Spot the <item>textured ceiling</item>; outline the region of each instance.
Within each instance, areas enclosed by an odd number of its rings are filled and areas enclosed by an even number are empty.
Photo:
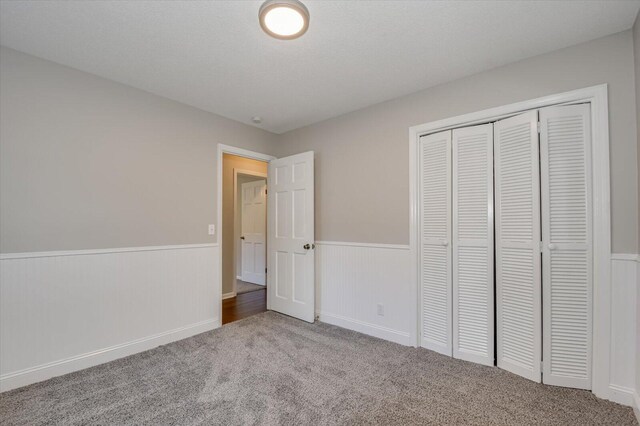
[[[289,41],[274,40],[263,33],[258,23],[257,13],[261,1],[1,1],[0,6],[0,44],[123,83],[249,124],[253,115],[263,116],[262,128],[279,133],[511,62],[624,30],[632,27],[640,1],[334,1],[305,1],[311,15],[310,30],[300,39]]]

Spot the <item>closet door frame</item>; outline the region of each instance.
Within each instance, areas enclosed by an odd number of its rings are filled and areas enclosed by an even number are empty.
[[[410,201],[410,243],[409,250],[415,308],[413,319],[414,326],[411,335],[415,340],[415,346],[420,346],[419,322],[421,305],[419,298],[419,273],[420,263],[418,246],[419,242],[418,223],[420,219],[418,186],[419,172],[419,141],[421,136],[455,128],[487,123],[530,110],[557,105],[577,103],[590,103],[591,118],[592,190],[592,231],[593,247],[592,294],[593,299],[592,314],[593,318],[592,333],[592,391],[596,396],[608,399],[616,399],[615,390],[610,389],[610,358],[611,338],[609,334],[611,323],[611,253],[610,198],[609,138],[608,89],[606,84],[552,95],[414,126],[409,129],[409,179]]]

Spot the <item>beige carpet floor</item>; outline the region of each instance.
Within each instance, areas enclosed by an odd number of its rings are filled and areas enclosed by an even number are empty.
[[[591,392],[537,384],[502,370],[457,360],[423,349],[405,347],[322,323],[308,324],[270,311],[226,325],[219,329],[106,364],[5,393],[0,395],[0,421],[1,425],[88,424],[113,424],[184,425],[207,424],[234,425],[358,425],[362,424],[403,425],[636,425],[632,409],[596,398]]]

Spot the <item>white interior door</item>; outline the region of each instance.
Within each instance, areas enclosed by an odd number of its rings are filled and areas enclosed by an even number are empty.
[[[453,130],[453,237],[452,241],[453,255],[453,357],[487,365],[494,365],[494,259],[493,150],[493,123]]]
[[[259,180],[241,184],[241,276],[243,281],[261,285],[265,285],[266,281],[266,180]]]
[[[543,254],[543,381],[549,384],[587,389],[591,389],[591,369],[592,335],[591,321],[592,287],[592,248],[590,148],[590,108],[588,104],[552,107],[540,109],[541,134],[541,153],[542,234]]]
[[[494,129],[496,256],[497,349],[497,365],[502,368],[537,382],[541,381],[541,277],[540,182],[537,122],[537,110],[495,122]]]
[[[451,219],[451,130],[440,133],[424,136],[420,140],[420,230],[421,268],[420,272],[421,310],[421,346],[451,356],[452,352],[452,304]]]
[[[268,167],[268,207],[269,215],[268,238],[268,308],[313,323],[315,315],[314,252],[314,152],[307,152],[288,157],[272,160]]]

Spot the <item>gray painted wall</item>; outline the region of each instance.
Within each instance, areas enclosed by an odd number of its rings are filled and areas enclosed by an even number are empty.
[[[208,236],[208,224],[216,224],[215,196],[217,143],[229,144],[266,153],[272,151],[276,135],[136,89],[6,48],[0,47],[0,251],[4,253],[34,251],[88,249],[215,242],[215,237]]]
[[[414,125],[528,99],[603,83],[609,83],[610,103],[612,214],[613,252],[636,253],[640,241],[637,120],[635,82],[632,31],[624,32],[511,64],[335,118],[278,136],[105,79],[4,48],[0,49],[0,159],[0,251],[11,252],[211,242],[216,240],[206,234],[207,224],[215,222],[215,170],[216,142],[221,142],[281,156],[309,150],[316,150],[316,239],[401,244],[408,243],[408,128]]]
[[[323,240],[407,244],[409,240],[408,149],[408,130],[410,126],[552,94],[604,83],[609,83],[610,118],[612,210],[612,243],[614,253],[635,253],[638,246],[638,195],[636,109],[634,86],[633,40],[631,30],[491,70],[286,133],[281,138],[277,153],[281,156],[309,150],[316,151],[316,239]]]

